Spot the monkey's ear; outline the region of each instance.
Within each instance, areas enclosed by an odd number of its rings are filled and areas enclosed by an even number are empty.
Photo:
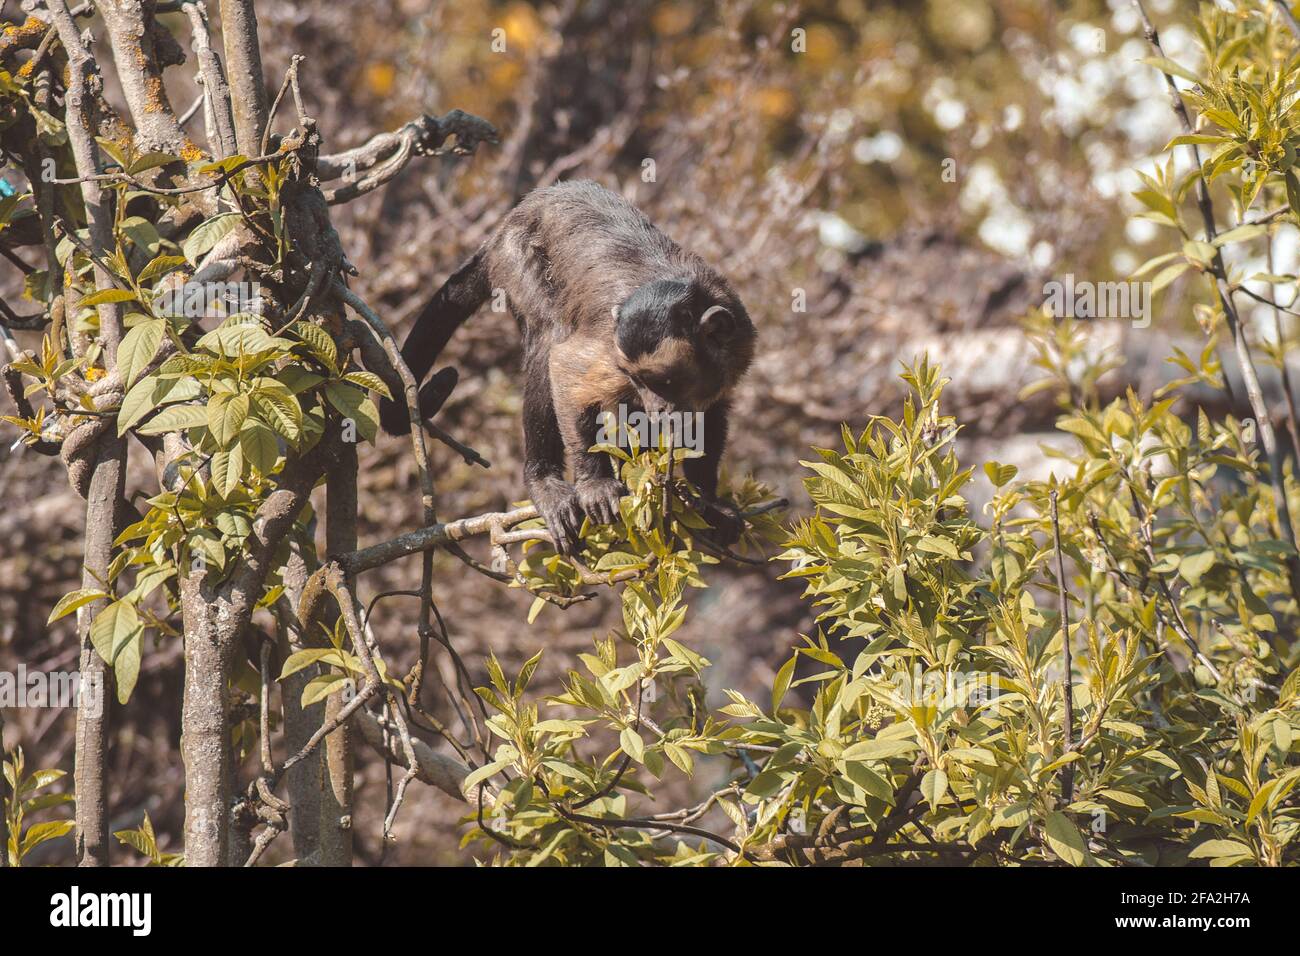
[[[725,339],[733,330],[735,326],[735,319],[731,312],[721,305],[714,305],[705,311],[699,321],[699,328],[702,335],[713,340]]]

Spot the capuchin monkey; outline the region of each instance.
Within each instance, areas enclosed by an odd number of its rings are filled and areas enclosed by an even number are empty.
[[[683,461],[683,473],[705,499],[704,515],[720,544],[733,543],[744,528],[737,510],[717,500],[718,470],[726,441],[731,393],[752,362],[757,331],[729,282],[697,256],[679,247],[624,198],[591,182],[576,181],[535,190],[514,209],[478,251],[440,289],[419,316],[401,351],[417,382],[424,378],[457,328],[487,299],[501,297],[516,319],[523,339],[525,483],[561,554],[576,554],[583,515],[603,524],[617,520],[619,498],[627,493],[606,454],[589,452],[601,430],[603,412],[682,413],[703,413],[702,456]],[[455,370],[443,369],[420,392],[421,418],[436,410],[455,381]],[[385,400],[380,409],[385,430],[393,434],[409,433],[410,420],[403,404]],[[573,484],[565,480],[566,460],[573,468]]]

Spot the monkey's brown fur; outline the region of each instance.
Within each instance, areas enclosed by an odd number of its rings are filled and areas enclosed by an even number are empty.
[[[703,455],[683,463],[685,475],[709,501],[716,498],[718,468],[726,438],[729,395],[752,362],[756,334],[745,308],[726,280],[697,256],[680,248],[625,199],[593,183],[573,181],[533,192],[512,211],[474,256],[447,281],[421,314],[403,347],[403,356],[418,380],[426,375],[454,331],[484,301],[500,294],[519,324],[524,346],[525,483],[562,552],[573,553],[584,514],[599,522],[613,521],[623,489],[606,456],[590,453],[599,427],[598,412],[616,410],[619,404],[648,412],[704,412]],[[722,537],[733,537],[740,527],[735,512],[715,504],[709,517]],[[384,403],[384,427],[396,434],[410,428],[401,405]],[[565,461],[573,464],[575,484],[564,480]]]

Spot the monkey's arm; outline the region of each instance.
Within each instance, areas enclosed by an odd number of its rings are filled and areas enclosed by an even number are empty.
[[[595,522],[603,524],[613,523],[619,519],[619,500],[628,493],[625,485],[616,475],[610,457],[603,453],[593,453],[589,450],[601,437],[600,409],[593,406],[580,411],[566,434],[567,453],[573,462],[575,483],[579,501],[585,513]]]
[[[553,536],[557,552],[568,555],[576,554],[583,515],[576,491],[564,478],[565,448],[556,415],[550,381],[549,350],[543,343],[525,341],[525,376],[523,417],[525,448],[524,480],[532,500]]]
[[[683,461],[683,473],[705,500],[703,515],[713,527],[716,540],[725,545],[737,541],[744,528],[743,519],[732,505],[718,500],[717,495],[719,470],[729,430],[729,404],[724,400],[717,402],[705,412],[702,431],[703,455]]]

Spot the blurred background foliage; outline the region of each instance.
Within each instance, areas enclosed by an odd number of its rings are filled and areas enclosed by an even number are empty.
[[[811,445],[837,444],[840,423],[896,411],[902,396],[898,364],[926,350],[952,380],[944,400],[958,422],[963,458],[1016,463],[1025,477],[1045,477],[1056,409],[1049,394],[1021,401],[1019,388],[1039,375],[1019,321],[1043,300],[1043,282],[1068,272],[1097,282],[1121,278],[1162,248],[1129,194],[1175,130],[1157,73],[1137,61],[1148,53],[1129,0],[812,0],[798,5],[764,0],[551,3],[403,0],[266,0],[258,4],[268,85],[276,89],[293,53],[305,54],[304,89],[329,151],[344,150],[420,114],[460,107],[496,124],[502,142],[472,158],[415,163],[388,187],[333,211],[346,251],[361,273],[354,285],[402,332],[420,306],[525,192],[556,179],[590,177],[625,192],[668,233],[728,273],[760,327],[760,357],[741,394],[729,461],[733,474],[751,473],[806,508],[795,463]],[[81,514],[56,465],[0,448],[0,656],[43,669],[68,668],[77,656],[69,622],[44,628],[47,612],[76,578]],[[445,448],[435,450],[440,514],[451,518],[500,508],[521,496],[517,335],[508,319],[485,311],[460,332],[444,359],[461,369],[461,383],[439,422],[493,461],[489,473],[471,468]],[[760,694],[811,619],[796,584],[775,582],[775,569],[729,569],[693,607],[687,638],[714,663],[710,686]],[[524,624],[529,598],[471,578],[440,556],[436,594],[454,640],[477,667],[492,649],[510,674],[542,647],[550,649],[533,681],[539,692],[556,688],[564,659],[585,650],[618,616],[608,598]],[[132,707],[115,715],[113,828],[133,827],[149,812],[162,849],[173,849],[181,820],[179,767],[174,762],[180,694],[180,642],[164,641],[149,649]],[[1144,395],[1172,376],[1162,359],[1183,331],[1191,288],[1179,282],[1166,293],[1151,328],[1105,330],[1122,363],[1100,387],[1103,399],[1134,383]],[[419,523],[416,479],[401,442],[362,447],[362,543]],[[431,793],[404,810],[391,862],[454,861],[460,807]],[[10,717],[7,744],[23,743],[33,766],[71,767],[73,718],[57,711],[22,711]],[[1169,0],[1150,0],[1170,58],[1192,60],[1195,41]],[[363,753],[357,812],[372,822],[383,816],[384,765]],[[409,610],[388,601],[373,621],[385,634],[415,633]],[[188,104],[195,95],[192,64],[166,72],[172,103]],[[0,261],[0,295],[22,313],[21,275]],[[356,827],[358,860],[379,861],[378,827]],[[1274,272],[1295,271],[1295,229],[1284,226]],[[389,568],[375,586],[412,587],[418,561]],[[449,721],[455,716],[430,688],[424,707]],[[976,507],[993,492],[982,476],[971,491]],[[686,805],[693,794],[667,793],[664,805]],[[167,25],[185,35],[185,17],[171,13]]]

